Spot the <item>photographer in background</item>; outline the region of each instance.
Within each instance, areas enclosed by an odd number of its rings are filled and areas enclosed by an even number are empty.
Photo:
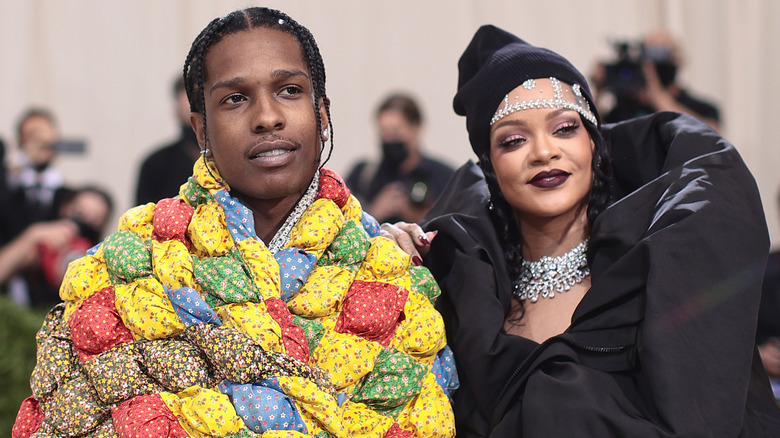
[[[419,141],[422,129],[422,114],[417,104],[409,95],[393,94],[385,99],[378,108],[376,119],[382,147],[382,158],[380,163],[361,162],[354,167],[345,182],[353,194],[357,197],[364,209],[380,222],[420,222],[446,184],[453,172],[452,168],[438,161],[424,155],[420,152]]]
[[[613,105],[609,108],[598,108],[604,116],[604,122],[615,122],[659,111],[672,111],[690,114],[719,131],[720,116],[718,107],[693,95],[677,81],[677,74],[683,63],[679,47],[671,36],[663,31],[657,31],[649,34],[639,43],[622,42],[615,44],[618,58],[611,64],[599,63],[592,74],[591,81],[595,88],[597,103],[606,101],[598,94],[607,93],[612,94]]]
[[[17,304],[39,308],[49,308],[59,301],[59,286],[69,262],[84,255],[86,251],[100,241],[113,208],[113,203],[109,194],[103,190],[92,186],[78,189],[59,188],[52,204],[57,215],[54,219],[32,223],[17,236],[0,248],[0,285]]]
[[[17,137],[18,151],[15,162],[8,168],[8,209],[0,213],[0,244],[6,243],[22,232],[26,227],[35,222],[50,219],[54,216],[53,207],[55,193],[63,184],[63,175],[53,164],[57,154],[55,146],[59,138],[55,119],[52,113],[42,108],[30,108],[21,116],[17,125]]]

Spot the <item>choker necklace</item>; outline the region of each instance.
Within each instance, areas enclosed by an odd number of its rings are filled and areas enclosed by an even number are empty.
[[[586,254],[589,239],[585,240],[568,252],[558,257],[545,256],[536,261],[522,260],[520,270],[520,276],[513,286],[513,296],[520,300],[529,300],[536,303],[540,295],[544,298],[553,298],[556,292],[564,292],[570,290],[572,286],[581,282],[590,275]]]
[[[268,245],[268,248],[272,254],[276,254],[280,250],[290,241],[290,233],[295,224],[297,223],[303,214],[311,205],[314,201],[318,193],[320,171],[318,169],[306,191],[292,212],[287,218],[281,227],[273,237]]]

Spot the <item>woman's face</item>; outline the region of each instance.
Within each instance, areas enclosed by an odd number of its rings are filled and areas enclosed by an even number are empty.
[[[87,190],[83,190],[73,200],[63,207],[61,213],[61,217],[67,217],[77,219],[93,228],[97,233],[102,233],[109,218],[110,208],[105,199],[97,193]]]
[[[501,192],[514,210],[517,221],[540,223],[563,217],[573,220],[586,214],[586,209],[593,178],[591,163],[594,146],[578,112],[567,108],[540,108],[516,111],[500,119],[490,129],[490,158]],[[508,94],[509,103],[553,98],[552,84],[549,79],[537,79],[535,88],[529,90],[520,85]],[[571,97],[571,88],[566,84],[561,83],[567,97]],[[503,101],[497,110],[504,107]]]
[[[203,116],[194,113],[191,120],[201,146],[208,135],[208,145],[221,175],[229,184],[234,195],[250,206],[257,202],[274,201],[289,198],[298,199],[308,186],[317,168],[321,144],[321,135],[318,129],[313,102],[313,88],[308,68],[298,41],[291,35],[281,30],[265,28],[256,28],[228,35],[210,49],[204,61],[208,79],[204,85],[207,130],[203,130]],[[327,126],[327,115],[321,102],[319,108],[323,126]]]

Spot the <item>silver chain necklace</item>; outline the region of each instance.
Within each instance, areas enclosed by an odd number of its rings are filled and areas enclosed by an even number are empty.
[[[318,192],[319,184],[319,178],[320,174],[319,169],[315,173],[314,178],[292,212],[287,218],[279,230],[275,234],[268,245],[268,249],[272,254],[276,254],[280,250],[290,241],[290,233],[295,224],[298,222],[303,214],[313,202]]]
[[[540,295],[544,298],[553,298],[556,292],[564,292],[570,290],[573,285],[581,283],[591,273],[587,263],[586,253],[588,245],[588,239],[585,240],[568,252],[558,257],[545,256],[536,261],[522,260],[519,279],[513,285],[513,295],[520,300],[529,300],[536,303]]]

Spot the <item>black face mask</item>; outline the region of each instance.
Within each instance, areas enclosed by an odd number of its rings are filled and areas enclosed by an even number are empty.
[[[382,142],[383,163],[387,164],[393,168],[398,168],[403,161],[409,156],[404,142]]]
[[[666,61],[667,62],[661,62],[655,63],[655,67],[660,81],[663,86],[666,87],[673,83],[675,80],[677,71],[677,67],[674,63]]]
[[[43,172],[49,167],[50,163],[48,162],[42,162],[44,163],[39,163],[35,164],[32,166],[35,172],[37,173],[41,173]]]
[[[100,232],[91,226],[87,224],[81,220],[77,217],[70,217],[69,219],[73,221],[78,226],[79,234],[83,237],[87,239],[93,244],[99,243],[100,239]]]

